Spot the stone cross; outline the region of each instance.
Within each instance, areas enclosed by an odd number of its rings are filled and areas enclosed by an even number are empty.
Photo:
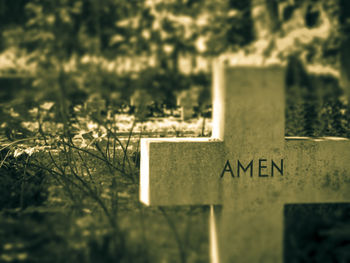
[[[211,138],[141,139],[141,171],[140,200],[147,205],[167,206],[180,205],[211,205],[210,249],[212,262],[283,262],[283,213],[284,205],[290,203],[343,202],[350,200],[350,141],[343,138],[318,138],[284,137],[285,108],[284,103],[284,87],[285,79],[284,68],[279,66],[258,67],[252,66],[229,67],[217,62],[214,67],[213,90],[213,134]],[[213,205],[223,205],[220,213],[214,211]]]
[[[194,113],[194,106],[198,106],[198,101],[199,93],[200,91],[198,87],[193,87],[189,90],[185,90],[180,93],[177,98],[177,103],[181,108],[181,120],[186,121],[192,118]]]

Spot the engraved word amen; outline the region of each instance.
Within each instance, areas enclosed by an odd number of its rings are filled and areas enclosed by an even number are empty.
[[[271,165],[267,167],[267,159],[259,159],[258,162],[257,168],[258,177],[266,177],[270,176],[273,177],[274,175],[274,171],[277,170],[281,176],[282,174],[283,176],[283,159],[280,160],[280,166],[276,166],[278,165],[272,160],[271,161]],[[240,161],[241,160],[237,160],[237,170],[236,168],[237,173],[237,177],[240,177],[240,173],[242,169],[245,174],[249,169],[250,171],[250,177],[253,177],[253,160],[250,161],[248,165],[244,166]],[[222,178],[225,174],[226,172],[230,173],[231,177],[235,178],[234,173],[232,167],[229,161],[230,160],[227,160],[223,170],[220,177]],[[270,174],[268,174],[268,171],[270,171]]]

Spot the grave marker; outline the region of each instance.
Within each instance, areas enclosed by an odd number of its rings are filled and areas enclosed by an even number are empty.
[[[283,254],[283,207],[287,203],[345,202],[350,200],[350,141],[343,138],[304,138],[296,137],[284,138],[284,69],[278,66],[260,67],[227,67],[217,62],[214,68],[213,97],[213,138],[159,139],[141,139],[141,177],[140,200],[147,205],[167,206],[171,205],[223,205],[221,214],[215,212],[211,206],[211,262],[282,262]]]
[[[181,107],[181,118],[184,122],[192,118],[195,112],[194,111],[194,107],[199,105],[198,104],[198,100],[200,91],[200,88],[195,86],[196,87],[192,87],[188,90],[181,91],[177,98],[177,105]]]

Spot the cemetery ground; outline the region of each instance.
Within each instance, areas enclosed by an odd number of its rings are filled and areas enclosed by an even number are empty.
[[[147,208],[140,204],[138,196],[139,164],[139,139],[143,136],[208,136],[210,131],[210,120],[206,122],[205,130],[201,119],[184,122],[172,118],[135,122],[133,116],[109,113],[102,116],[92,114],[79,107],[75,109],[75,116],[67,128],[62,123],[54,122],[56,106],[52,103],[45,103],[38,107],[32,108],[26,116],[9,109],[9,113],[18,124],[6,123],[12,130],[3,127],[6,134],[2,134],[1,144],[0,245],[0,262],[204,262],[208,262],[207,207],[165,208]]]
[[[210,136],[211,130],[210,120],[201,118],[183,122],[173,118],[157,119],[136,122],[134,116],[118,114],[107,111],[102,115],[95,112],[87,112],[81,107],[76,107],[69,123],[56,122],[55,112],[57,109],[55,104],[48,102],[30,109],[27,114],[19,113],[8,107],[7,112],[12,118],[2,127],[3,132],[1,140],[0,225],[0,262],[209,262],[208,225],[209,208],[205,206],[168,207],[164,208],[143,206],[139,201],[139,141],[141,137],[159,137]],[[286,211],[287,218],[285,231],[288,238],[284,244],[292,262],[310,262],[311,257],[315,262],[346,262],[349,258],[349,247],[350,225],[348,220],[350,211],[349,207],[320,207],[313,210],[290,206]],[[321,212],[327,210],[333,210],[331,215]],[[287,125],[288,130],[293,130],[293,126]]]

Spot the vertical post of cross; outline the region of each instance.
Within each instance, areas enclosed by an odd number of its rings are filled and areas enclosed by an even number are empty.
[[[229,67],[220,62],[214,63],[213,92],[213,137],[222,139],[226,145],[238,147],[242,149],[240,153],[249,151],[254,152],[264,150],[268,151],[282,149],[284,146],[285,105],[284,100],[284,68],[277,66],[262,67],[252,66]]]
[[[263,180],[271,176],[271,161],[283,159],[284,145],[284,114],[285,110],[284,99],[284,68],[277,66],[262,67],[250,66],[229,67],[220,62],[215,62],[213,72],[213,136],[223,141],[226,159],[231,162],[234,177],[225,175],[222,177],[223,201],[223,208],[220,218],[216,218],[218,233],[218,242],[220,262],[237,262],[244,259],[236,257],[243,255],[238,249],[261,246],[262,250],[264,240],[255,240],[254,235],[251,231],[247,231],[248,224],[255,228],[259,227],[259,220],[252,222],[245,222],[244,218],[237,220],[238,216],[245,210],[253,209],[257,195],[264,195],[263,191],[259,188],[259,184],[270,184],[272,180]],[[237,163],[238,159],[244,168],[252,161],[252,165],[245,173]],[[278,247],[283,243],[280,239]],[[241,172],[239,180],[237,176]]]

